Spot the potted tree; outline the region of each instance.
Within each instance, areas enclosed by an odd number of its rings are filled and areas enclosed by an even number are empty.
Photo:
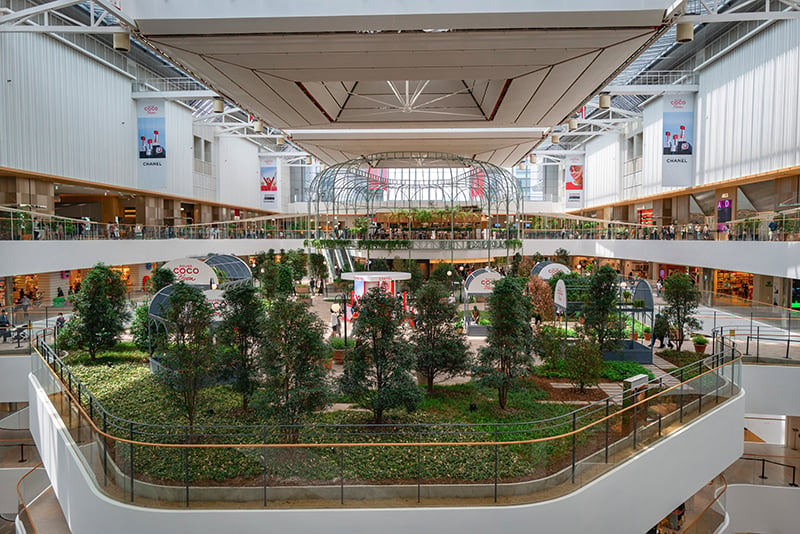
[[[696,334],[692,336],[692,340],[694,345],[694,351],[701,354],[705,353],[708,342],[707,338],[700,334]]]

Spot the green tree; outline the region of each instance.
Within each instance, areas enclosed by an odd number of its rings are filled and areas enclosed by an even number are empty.
[[[282,250],[281,259],[281,264],[286,265],[290,268],[292,275],[292,279],[296,281],[300,281],[306,273],[307,265],[307,256],[303,251],[298,249],[299,250],[291,250],[284,252]]]
[[[395,257],[393,261],[393,269],[397,272],[407,272],[411,274],[411,278],[405,282],[405,286],[412,295],[425,283],[425,277],[417,261],[410,259],[405,260],[398,257]]]
[[[210,323],[213,312],[201,291],[195,287],[180,282],[175,285],[170,297],[169,307],[163,312],[168,331],[168,343],[163,364],[165,368],[162,378],[170,385],[177,395],[179,403],[186,414],[190,432],[193,430],[201,390],[210,384],[210,377],[214,375],[217,361],[211,338]]]
[[[140,305],[135,310],[130,329],[134,343],[139,350],[148,352],[150,356],[157,351],[163,351],[166,341],[166,333],[163,328],[155,324],[150,324],[149,309],[149,305]]]
[[[689,331],[699,329],[701,325],[697,319],[693,316],[697,311],[699,305],[701,293],[695,288],[691,278],[685,273],[674,273],[664,280],[662,295],[667,305],[662,311],[672,326],[677,329],[676,350],[680,352],[685,335]]]
[[[359,314],[354,327],[353,336],[356,340],[356,345],[349,353],[349,357],[345,362],[344,373],[340,379],[340,387],[344,394],[350,395],[372,411],[377,424],[382,423],[385,410],[401,406],[405,406],[408,411],[414,411],[420,398],[420,392],[410,374],[415,364],[413,353],[409,350],[406,342],[400,338],[399,333],[403,313],[400,303],[391,295],[374,287],[359,300]]]
[[[308,266],[310,276],[318,281],[323,281],[327,279],[328,274],[326,262],[324,256],[319,253],[313,253],[309,255]]]
[[[327,405],[333,396],[323,363],[330,358],[330,349],[323,339],[324,327],[320,319],[301,302],[280,299],[273,302],[270,306],[264,334],[264,342],[259,354],[259,367],[263,376],[264,384],[257,392],[256,397],[259,408],[266,416],[275,418],[283,425],[299,425],[306,415]],[[288,436],[291,441],[296,440],[297,430],[290,430]]]
[[[519,376],[527,372],[532,364],[533,346],[533,333],[531,325],[532,307],[530,298],[524,294],[525,280],[520,278],[506,277],[496,282],[492,293],[488,299],[488,309],[492,318],[492,322],[488,330],[487,345],[480,349],[477,362],[473,371],[481,385],[497,389],[500,409],[506,409],[508,393],[515,385]]]
[[[225,305],[222,311],[222,320],[216,331],[217,340],[221,348],[220,355],[224,368],[233,378],[232,389],[242,395],[242,409],[247,411],[249,401],[259,382],[259,376],[256,355],[264,335],[266,324],[266,316],[263,304],[254,287],[248,284],[240,284],[228,288],[223,295]]]
[[[288,266],[284,264],[279,264],[278,269],[277,286],[275,292],[275,296],[281,296],[285,297],[293,293],[293,276],[292,269]]]
[[[170,285],[175,282],[175,275],[173,271],[159,267],[153,271],[149,282],[150,290],[154,293],[158,292],[161,289]]]
[[[618,276],[615,270],[606,264],[597,270],[589,276],[588,292],[584,301],[585,329],[596,338],[602,352],[613,350],[617,348],[622,334],[619,324],[619,317],[617,311],[617,298],[619,289]]]
[[[389,270],[388,262],[382,258],[372,258],[370,261],[369,270],[372,271],[384,272]]]
[[[458,333],[455,324],[457,308],[455,304],[448,304],[449,290],[438,281],[431,280],[417,291],[415,301],[417,313],[416,321],[417,327],[412,336],[412,347],[416,357],[416,369],[427,377],[427,393],[433,393],[434,379],[439,376],[452,377],[464,372],[469,368],[468,347],[464,336]]]
[[[450,285],[454,277],[458,275],[457,271],[453,264],[447,263],[440,263],[435,267],[430,276],[430,279],[444,283]],[[450,271],[451,276],[446,275]]]
[[[267,252],[262,252],[256,255],[255,262],[254,276],[259,281],[261,295],[267,299],[274,299],[278,294],[280,265],[277,260],[274,250],[271,249]]]
[[[130,315],[126,308],[126,288],[124,282],[117,272],[99,262],[95,267],[91,269],[81,283],[81,291],[74,296],[74,309],[78,322],[75,326],[81,345],[86,347],[92,360],[94,360],[99,349],[113,348],[124,329],[124,324]]]
[[[560,248],[555,251],[554,259],[555,263],[560,263],[566,266],[570,267],[570,257],[569,253],[566,249]]]
[[[590,336],[579,336],[579,338],[567,346],[566,351],[566,369],[569,380],[580,393],[584,393],[587,387],[597,385],[603,366],[603,360],[599,342]]]

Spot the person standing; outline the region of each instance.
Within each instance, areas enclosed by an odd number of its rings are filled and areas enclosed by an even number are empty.
[[[331,337],[338,337],[339,325],[339,314],[334,310],[333,305],[330,309],[331,315],[330,315]]]
[[[5,308],[0,311],[0,335],[3,339],[4,344],[11,335],[10,328],[10,322],[6,314]]]
[[[316,280],[313,278],[311,278],[309,282],[310,294],[311,297],[313,297],[315,293],[316,284]]]

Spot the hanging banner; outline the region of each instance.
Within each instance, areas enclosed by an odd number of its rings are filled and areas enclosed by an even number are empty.
[[[583,154],[582,155],[568,156],[565,161],[565,174],[566,208],[579,208],[583,207],[584,171],[585,167]]]
[[[469,178],[470,201],[482,200],[485,196],[485,183],[483,170],[473,169],[473,172]]]
[[[368,172],[368,189],[370,192],[370,199],[377,201],[384,201],[388,190],[388,177],[389,169],[384,168],[380,169],[372,168]]]
[[[693,138],[694,110],[694,94],[678,94],[663,97],[662,172],[662,186],[687,187],[693,185],[694,171]]]
[[[165,116],[164,112],[165,100],[137,100],[137,137],[136,141],[138,157],[138,183],[140,188],[151,190],[165,190],[167,185],[166,174],[166,164],[167,158],[166,145]]]
[[[273,158],[261,158],[260,167],[260,187],[261,209],[267,209],[274,210],[278,208],[278,175],[277,160]]]

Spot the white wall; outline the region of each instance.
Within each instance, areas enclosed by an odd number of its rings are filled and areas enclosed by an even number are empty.
[[[232,137],[218,137],[217,181],[218,193],[218,201],[223,203],[260,209],[260,165],[258,155],[258,147],[254,144],[243,139]],[[284,186],[288,190],[288,184]]]
[[[31,469],[31,466],[20,468],[0,468],[0,513],[7,517],[16,515],[18,510],[18,502],[19,498],[17,494],[16,487],[19,479]]]
[[[26,378],[31,369],[31,356],[27,355],[6,355],[0,356],[0,402],[26,402],[28,398],[28,390],[26,382]]]
[[[698,183],[703,184],[793,166],[800,164],[800,128],[797,123],[800,112],[800,20],[776,21],[772,26],[699,72],[700,89],[696,103],[697,158],[699,162]]]
[[[182,105],[169,101],[165,103],[165,124],[167,139],[166,188],[162,191],[181,196],[192,197],[194,192],[193,181],[193,159],[194,155],[193,144],[192,123],[193,119],[191,110]]]
[[[294,249],[303,247],[303,239],[273,240],[269,239],[203,240],[172,239],[164,240],[29,241],[8,241],[2,243],[4,253],[0,255],[0,276],[48,272],[91,267],[99,261],[112,265],[126,265],[162,261],[190,256],[202,256],[210,253],[251,254],[270,249]],[[571,255],[615,259],[624,259],[738,271],[788,278],[800,278],[800,242],[656,241],[628,240],[554,240],[523,240],[523,253],[528,256],[538,252],[547,255],[554,254],[556,249],[565,248]],[[412,252],[415,258],[449,258],[449,251],[420,250]],[[455,251],[456,258],[480,258],[486,253],[476,250]],[[505,255],[505,249],[493,250],[493,256]],[[387,256],[396,257],[396,251]]]
[[[621,193],[622,160],[623,158],[621,136],[609,134],[593,139],[586,143],[585,149],[586,159],[586,176],[584,182],[585,207],[615,202]]]
[[[127,265],[166,261],[179,258],[204,256],[212,253],[223,254],[248,255],[272,249],[295,249],[303,247],[303,239],[264,239],[204,240],[171,239],[167,240],[111,240],[47,242],[22,241],[2,242],[3,252],[0,256],[0,276],[89,268],[101,261],[109,265]],[[28,245],[20,248],[19,244]]]
[[[130,99],[132,78],[111,69],[44,34],[2,33],[0,37],[0,67],[2,86],[0,93],[0,124],[3,132],[0,136],[0,166],[136,188],[136,114],[134,102]]]
[[[800,416],[800,368],[793,366],[769,365],[744,365],[742,376],[742,384],[747,393],[746,413],[774,414],[779,415]]]
[[[725,498],[725,507],[730,518],[730,522],[725,532],[730,533],[750,532],[784,534],[797,533],[800,529],[797,516],[794,512],[797,508],[798,500],[798,489],[789,487],[746,485],[735,484],[728,487]]]
[[[31,374],[29,386],[31,402],[31,430],[72,532],[90,533],[115,531],[120,534],[147,532],[218,532],[222,531],[311,533],[334,530],[356,534],[427,532],[434,530],[465,533],[501,531],[510,534],[531,532],[532,528],[545,532],[644,532],[739,457],[743,447],[741,433],[745,397],[741,395],[645,450],[635,458],[571,494],[550,501],[522,506],[463,508],[336,509],[299,510],[180,510],[142,509],[105,498],[86,478],[86,469],[75,448],[68,441],[66,430],[35,377]]]

